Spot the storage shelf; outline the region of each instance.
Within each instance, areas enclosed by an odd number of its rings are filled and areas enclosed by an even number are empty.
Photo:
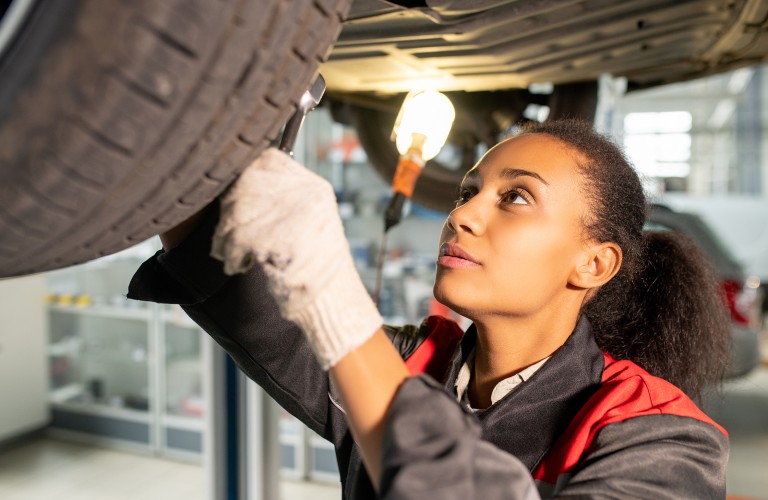
[[[83,414],[105,417],[116,418],[124,420],[142,423],[149,423],[150,419],[150,414],[146,411],[136,410],[127,408],[117,407],[93,403],[84,404],[70,403],[65,403],[52,401],[51,405],[53,409]]]
[[[67,306],[51,304],[48,309],[54,312],[87,316],[120,319],[124,319],[148,321],[152,318],[152,311],[148,309],[101,305],[81,306]]]
[[[82,342],[78,341],[67,340],[65,341],[61,341],[54,344],[48,344],[48,355],[51,357],[73,357],[81,354]]]
[[[154,248],[141,258],[115,256],[49,273],[46,310],[49,332],[47,351],[50,370],[48,398],[50,409],[51,428],[98,442],[123,443],[166,456],[182,457],[187,460],[199,460],[209,420],[184,408],[176,408],[187,396],[210,386],[203,370],[208,346],[201,330],[179,306],[136,302],[124,298],[124,288],[142,261],[154,253]],[[200,412],[209,411],[206,398]]]
[[[165,414],[161,418],[161,425],[174,428],[197,431],[202,431],[204,427],[203,417],[189,417]]]
[[[72,343],[61,343],[49,345],[48,352],[50,357],[67,357],[105,361],[112,363],[123,365],[131,365],[146,366],[149,361],[148,355],[146,349],[140,352],[140,359],[136,359],[134,353],[129,351],[91,350],[80,345],[72,345]]]

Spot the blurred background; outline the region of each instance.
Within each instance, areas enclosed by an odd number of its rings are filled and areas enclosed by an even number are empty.
[[[280,499],[341,498],[333,448],[289,416],[276,409],[253,384],[238,379],[219,349],[178,308],[126,300],[127,283],[139,264],[161,247],[155,238],[121,252],[83,265],[0,282],[0,352],[22,352],[24,356],[4,356],[0,368],[0,499],[70,498],[121,498],[206,499],[217,485],[239,480],[258,499],[256,483],[278,468]],[[765,294],[768,269],[768,67],[760,65],[693,81],[625,94],[623,80],[601,77],[596,124],[626,147],[654,202],[649,227],[687,232],[706,250],[718,271],[733,319],[734,357],[730,377],[720,393],[711,395],[705,410],[730,432],[732,448],[727,481],[728,495],[768,499],[768,338]],[[355,262],[370,290],[374,288],[376,261],[382,234],[382,213],[392,190],[373,170],[353,128],[336,123],[323,105],[309,115],[296,147],[296,158],[333,182]],[[437,241],[445,214],[410,203],[402,223],[389,232],[379,306],[387,323],[416,323],[429,313],[448,314],[431,299]],[[531,104],[525,112],[530,119],[545,119],[548,108]],[[236,391],[242,406],[234,410],[226,396]],[[240,429],[234,440],[221,429]]]

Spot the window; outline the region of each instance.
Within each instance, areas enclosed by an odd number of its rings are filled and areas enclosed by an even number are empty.
[[[627,154],[640,174],[647,177],[667,178],[672,177],[687,177],[690,172],[692,115],[685,111],[671,111],[669,112],[637,112],[626,115],[624,122],[624,144]]]

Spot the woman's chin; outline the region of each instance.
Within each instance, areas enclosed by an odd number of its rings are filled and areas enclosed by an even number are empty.
[[[457,294],[452,294],[448,291],[441,288],[436,284],[433,291],[434,296],[437,302],[449,308],[460,315],[471,319],[472,313],[466,302],[455,296]]]

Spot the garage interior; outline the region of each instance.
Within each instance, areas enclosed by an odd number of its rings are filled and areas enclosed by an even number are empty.
[[[0,394],[4,410],[0,414],[0,499],[77,498],[154,498],[194,500],[211,498],[214,489],[232,480],[214,459],[216,428],[225,417],[215,399],[221,355],[203,333],[176,308],[147,306],[124,299],[128,282],[137,265],[160,247],[153,238],[123,252],[75,267],[0,282],[0,311],[13,321],[13,329],[0,333],[0,346],[23,341],[25,358],[0,363]],[[702,216],[742,267],[757,295],[765,294],[768,269],[768,65],[626,94],[620,80],[601,78],[596,125],[623,143],[655,200]],[[372,289],[376,257],[381,237],[381,214],[391,188],[374,173],[353,129],[334,122],[327,107],[321,107],[309,116],[296,147],[296,158],[333,182],[352,251],[364,280]],[[254,387],[247,386],[245,398],[253,419],[242,437],[246,465],[238,480],[247,482],[248,498],[265,498],[260,480],[265,470],[280,469],[278,487],[282,500],[341,498],[332,448],[288,416],[274,409]],[[734,498],[768,499],[768,320],[763,309],[759,322],[760,362],[745,375],[726,381],[720,393],[711,395],[706,411],[730,433],[731,449],[726,490]],[[385,321],[397,324],[416,322],[432,310],[431,288],[437,239],[444,214],[413,205],[402,224],[390,232],[380,306]],[[262,454],[263,436],[277,437],[278,454]],[[545,118],[547,109],[533,106],[526,113],[533,118]]]

